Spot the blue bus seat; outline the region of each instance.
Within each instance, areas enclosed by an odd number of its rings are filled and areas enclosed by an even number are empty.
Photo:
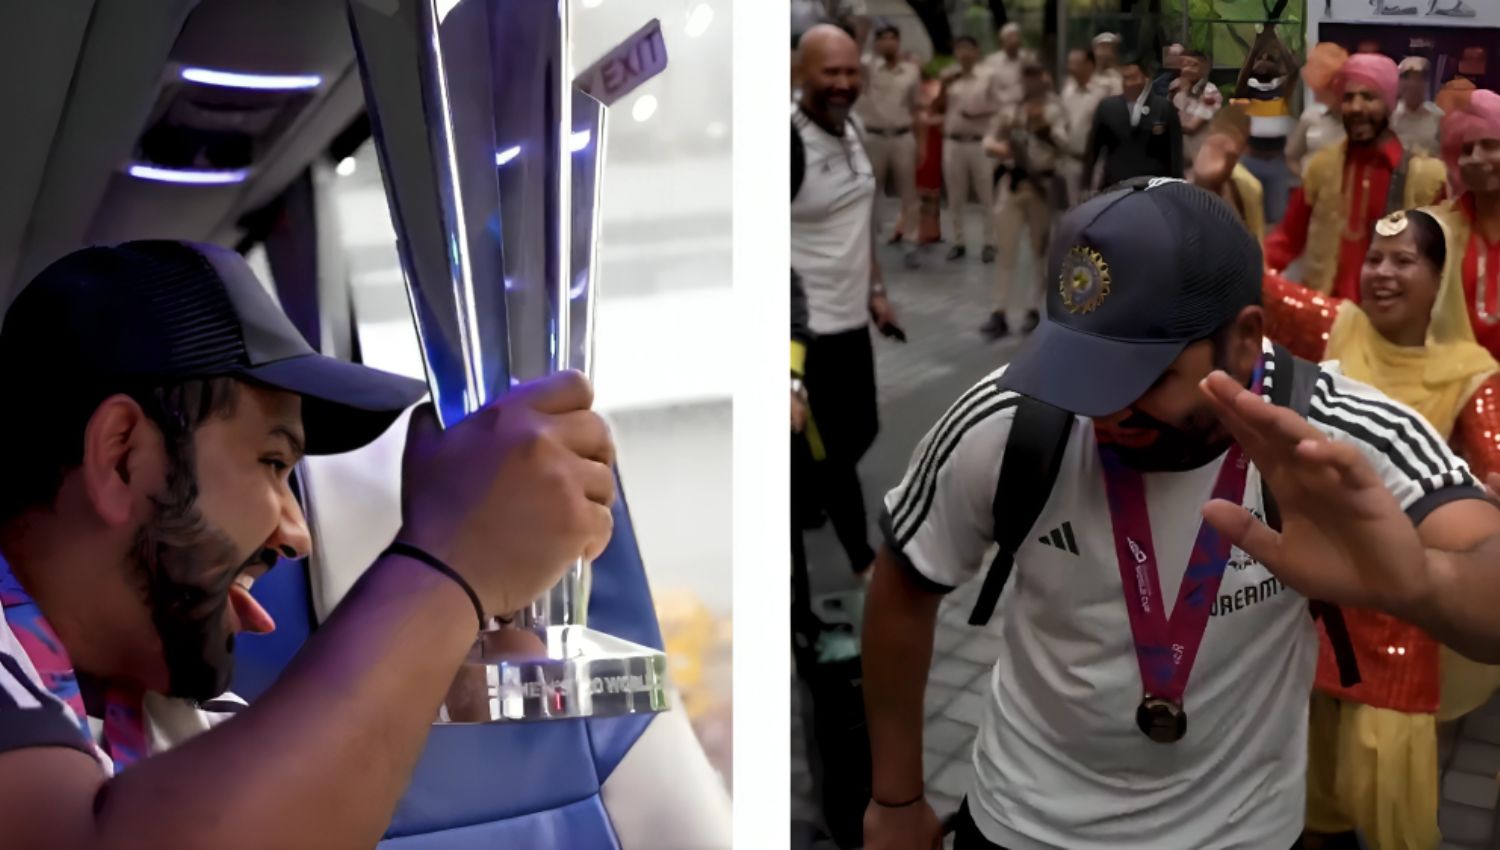
[[[434,726],[407,792],[398,806],[382,847],[391,850],[432,850],[474,847],[517,846],[546,850],[616,850],[620,847],[600,797],[601,786],[650,724],[653,714],[630,717],[503,724]],[[662,648],[662,640],[626,500],[621,492],[614,509],[614,534],[609,547],[593,564],[589,625],[646,646]],[[269,685],[310,632],[312,622],[308,575],[302,563],[286,563],[256,582],[253,593],[279,623],[276,631],[267,636],[246,636],[237,642],[234,691],[250,701]]]

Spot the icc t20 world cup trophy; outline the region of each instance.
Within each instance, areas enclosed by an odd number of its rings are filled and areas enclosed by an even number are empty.
[[[659,24],[649,24],[575,80],[571,69],[567,0],[349,0],[349,11],[399,252],[434,403],[446,428],[519,383],[572,367],[590,373],[606,105],[666,66]],[[659,711],[666,707],[666,658],[661,652],[588,628],[589,564],[579,561],[549,594],[480,636],[461,680],[487,690],[485,720],[500,721],[604,716]]]

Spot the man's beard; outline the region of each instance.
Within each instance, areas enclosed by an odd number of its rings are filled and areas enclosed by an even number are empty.
[[[1142,412],[1135,411],[1120,425],[1121,429],[1150,430],[1158,435],[1151,444],[1141,447],[1110,445],[1109,449],[1127,465],[1140,471],[1180,471],[1198,468],[1222,454],[1233,441],[1211,413],[1194,414],[1183,428],[1161,422]]]
[[[131,555],[135,563],[138,579],[160,640],[169,675],[169,695],[199,701],[209,700],[228,689],[233,669],[234,638],[225,628],[224,617],[232,581],[249,565],[261,561],[262,552],[243,562],[237,548],[226,534],[209,523],[196,506],[197,488],[191,462],[178,458],[171,463],[165,492],[153,499],[158,513],[138,531]]]
[[[847,98],[847,102],[835,103],[832,100],[833,89],[823,89],[814,92],[812,98],[815,109],[829,120],[834,127],[841,127],[848,119],[854,104],[857,100],[857,94],[852,94]]]
[[[1199,468],[1216,458],[1229,448],[1233,440],[1211,409],[1205,408],[1190,414],[1181,426],[1168,424],[1138,410],[1132,410],[1129,416],[1117,426],[1122,430],[1138,430],[1155,432],[1158,436],[1151,444],[1141,447],[1110,445],[1111,451],[1129,466],[1140,471],[1181,471]],[[1235,375],[1225,351],[1215,351],[1214,369]],[[1243,385],[1248,385],[1249,379],[1236,378]]]
[[[1368,119],[1366,123],[1373,128],[1373,133],[1369,139],[1355,144],[1374,144],[1385,134],[1389,127],[1389,117],[1381,120]],[[1354,137],[1350,124],[1346,119],[1344,126],[1347,137],[1353,142]]]
[[[1467,189],[1476,194],[1493,195],[1500,191],[1500,175],[1494,167],[1480,167],[1461,168],[1459,176]]]

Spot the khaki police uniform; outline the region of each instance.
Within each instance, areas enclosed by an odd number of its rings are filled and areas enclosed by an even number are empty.
[[[916,187],[917,147],[913,117],[920,101],[921,72],[912,62],[898,60],[893,67],[880,57],[866,62],[864,90],[859,102],[859,112],[865,126],[865,145],[877,182],[877,199],[885,197],[892,182],[900,199],[900,211],[895,230],[914,243],[917,238],[919,208]]]
[[[1019,103],[1024,97],[1021,75],[1022,67],[1029,62],[1036,62],[1033,52],[1022,49],[1013,58],[1002,50],[989,55],[980,65],[993,76],[1002,107],[1008,109]]]
[[[1057,96],[1048,94],[1038,102],[1024,102],[1009,108],[1001,117],[993,134],[995,140],[1009,144],[1011,153],[1006,174],[1000,180],[997,216],[998,250],[996,268],[995,301],[997,313],[1011,307],[1021,311],[1038,310],[1047,260],[1047,249],[1055,200],[1052,196],[1059,168],[1065,162],[1070,143],[1068,116]],[[1014,289],[1014,279],[1019,257],[1020,236],[1023,226],[1027,230],[1033,258],[1034,279],[1031,284]]]
[[[954,247],[965,247],[965,207],[971,195],[976,198],[986,214],[987,228],[993,228],[994,200],[994,161],[984,153],[983,139],[993,126],[1001,106],[999,94],[994,77],[979,65],[967,73],[960,73],[946,82],[947,104],[944,120],[943,165],[944,183],[949,202]],[[986,234],[985,245],[993,244],[993,230]]]
[[[1414,110],[1408,109],[1404,101],[1396,106],[1390,122],[1391,128],[1401,142],[1405,150],[1436,156],[1441,154],[1440,137],[1440,126],[1444,114],[1442,109],[1429,100]]]

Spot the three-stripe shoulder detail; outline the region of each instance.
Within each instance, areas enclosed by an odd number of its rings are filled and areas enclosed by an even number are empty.
[[[1022,397],[1016,393],[999,389],[992,380],[985,380],[968,391],[948,410],[931,432],[917,462],[910,470],[897,503],[891,513],[893,529],[899,542],[904,545],[910,541],[927,517],[935,500],[939,475],[964,437],[982,424],[1018,405]]]

